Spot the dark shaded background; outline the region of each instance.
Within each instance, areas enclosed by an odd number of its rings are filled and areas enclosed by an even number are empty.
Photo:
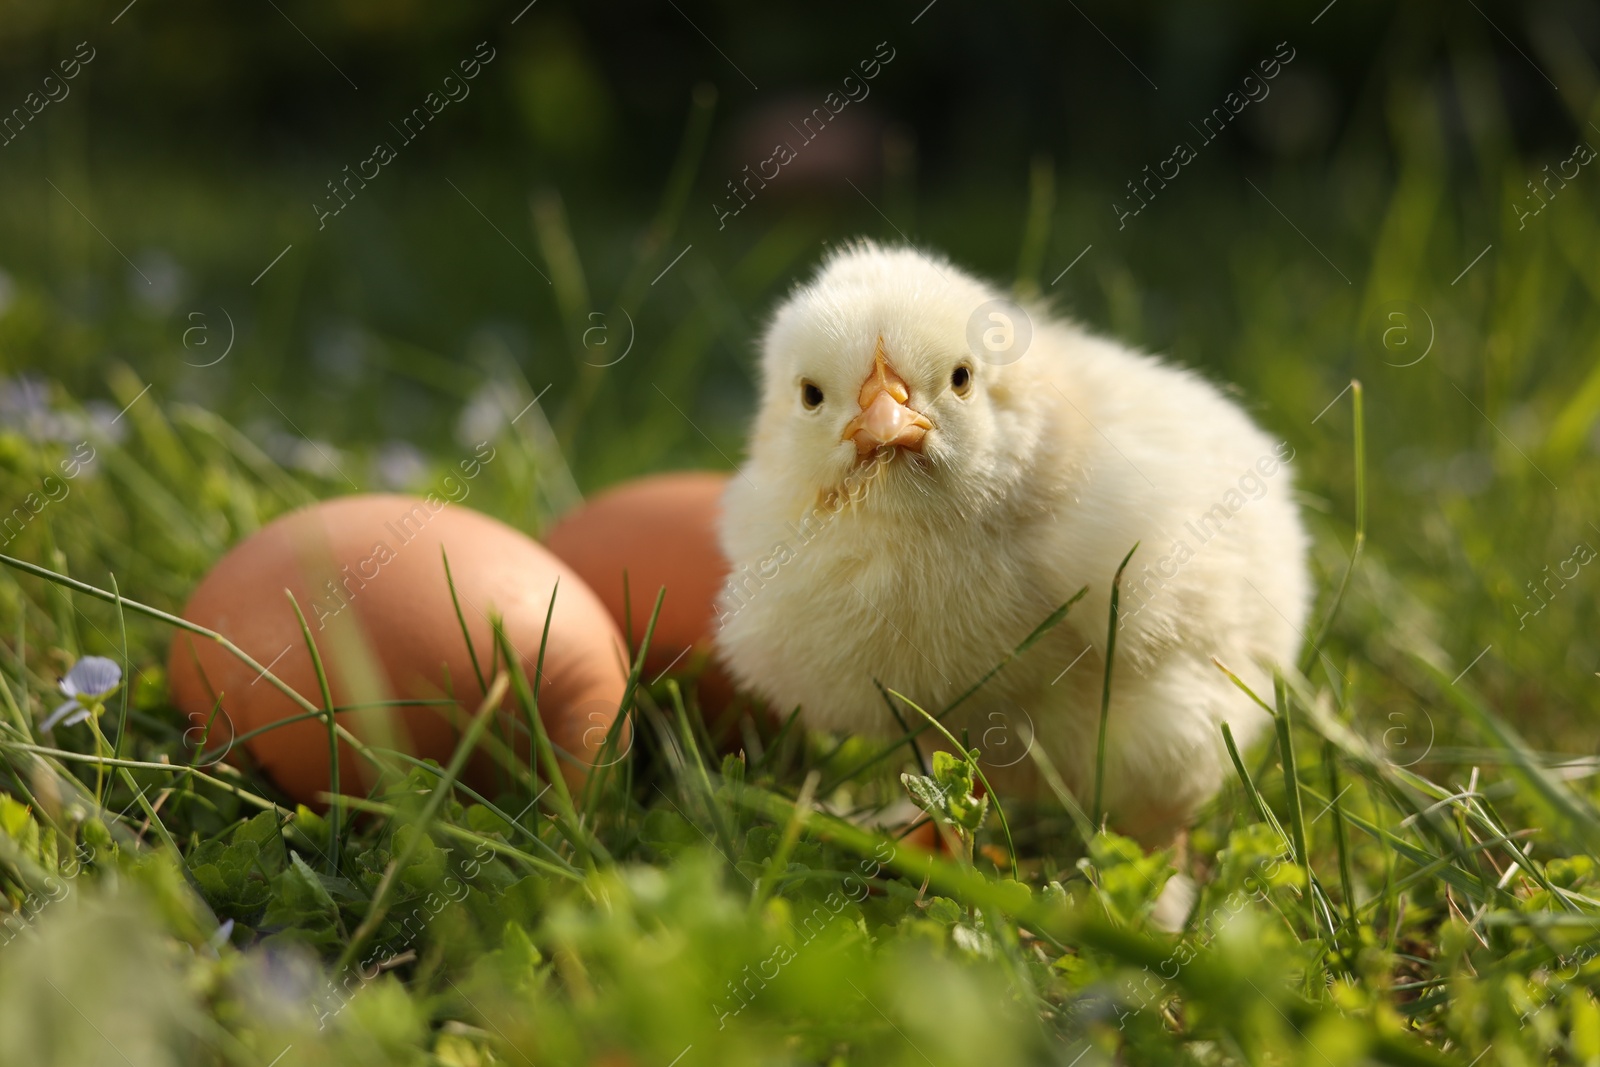
[[[1429,95],[1438,109],[1441,156],[1465,184],[1494,179],[1477,162],[1570,143],[1578,84],[1563,99],[1524,53],[1539,41],[1550,55],[1596,53],[1600,16],[1593,4],[1375,3],[1203,5],[895,4],[738,5],[538,2],[513,25],[521,4],[261,3],[228,6],[141,0],[117,17],[117,5],[7,3],[0,19],[0,102],[18,102],[81,40],[98,52],[65,101],[50,106],[1,154],[0,263],[35,313],[4,319],[0,348],[7,365],[45,368],[79,394],[93,395],[107,355],[127,360],[146,381],[224,408],[271,416],[253,387],[288,401],[302,430],[337,441],[389,435],[437,441],[455,414],[435,391],[462,386],[497,344],[558,404],[575,377],[586,308],[561,307],[529,208],[532,193],[565,218],[593,307],[610,313],[620,280],[644,259],[656,270],[690,242],[695,249],[633,314],[640,336],[626,382],[604,388],[625,423],[659,401],[636,373],[680,321],[675,300],[709,307],[695,339],[715,357],[688,376],[716,426],[744,393],[753,317],[830,242],[858,233],[928,242],[978,270],[1005,277],[1017,270],[1034,160],[1053,162],[1058,193],[1051,229],[1032,269],[1047,281],[1089,243],[1099,251],[1057,294],[1079,316],[1232,377],[1243,374],[1226,349],[1179,327],[1197,317],[1228,331],[1228,300],[1212,288],[1240,239],[1240,213],[1259,226],[1272,216],[1242,179],[1339,179],[1284,208],[1334,261],[1376,223],[1394,166],[1393,113]],[[769,155],[770,133],[813,107],[884,40],[897,57],[804,158],[722,233],[712,205],[743,166]],[[1125,233],[1109,205],[1283,40],[1297,53],[1262,104],[1254,105]],[[320,234],[311,202],[482,41],[498,51],[466,101],[453,105]],[[708,143],[671,241],[642,239],[684,141],[695,87],[715,92]],[[179,342],[190,310],[228,307],[241,336],[229,360],[202,376],[186,371]],[[705,457],[691,432],[642,465]],[[566,435],[615,434],[617,423],[586,409]],[[1141,290],[1140,313],[1118,316],[1119,288]],[[295,248],[254,288],[249,281],[289,242]],[[156,279],[143,284],[110,243]],[[1473,115],[1474,92],[1495,106]]]

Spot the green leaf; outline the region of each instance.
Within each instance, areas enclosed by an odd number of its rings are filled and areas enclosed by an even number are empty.
[[[933,778],[904,772],[901,776],[901,782],[915,803],[930,814],[949,815],[948,807],[943,789]]]
[[[5,794],[0,794],[0,829],[14,839],[20,839],[32,821],[29,807]]]
[[[1168,855],[1163,852],[1148,854],[1135,841],[1103,830],[1090,840],[1088,862],[1095,869],[1095,880],[1107,909],[1124,922],[1140,921],[1150,913],[1167,881],[1174,872],[1168,863]]]
[[[397,855],[405,854],[408,849],[415,848],[411,861],[398,874],[400,881],[408,887],[424,892],[437,888],[447,874],[447,852],[416,827],[408,825],[400,828],[395,834],[392,850]]]
[[[503,840],[510,841],[514,833],[512,825],[490,808],[480,804],[473,804],[465,808],[463,815],[467,827],[482,835],[499,835]]]
[[[272,881],[273,893],[262,922],[269,927],[281,927],[280,938],[299,941],[319,946],[331,946],[340,942],[337,933],[337,906],[320,876],[307,865],[298,854],[294,854],[287,869]]]
[[[288,860],[287,850],[284,845],[277,814],[269,811],[264,811],[238,826],[231,838],[235,844],[252,843],[256,849],[254,859],[269,877],[282,871]]]

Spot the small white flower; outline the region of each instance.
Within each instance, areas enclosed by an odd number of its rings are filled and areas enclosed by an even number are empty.
[[[471,448],[475,443],[495,439],[509,422],[509,412],[514,412],[515,395],[507,386],[490,380],[474,391],[458,417],[455,429],[455,439],[465,448]]]
[[[188,276],[179,262],[169,253],[160,249],[146,249],[139,256],[139,263],[127,276],[127,284],[131,295],[154,311],[166,315],[174,311],[188,288]]]
[[[59,688],[69,699],[54,709],[41,726],[42,731],[50,731],[56,724],[71,725],[84,721],[121,684],[122,674],[120,666],[114,661],[105,657],[87,656],[80,659],[59,682]]]

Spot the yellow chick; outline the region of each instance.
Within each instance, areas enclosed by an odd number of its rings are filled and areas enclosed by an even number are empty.
[[[1308,610],[1307,541],[1292,495],[1291,448],[1262,432],[1238,405],[1198,375],[1097,336],[1040,308],[1026,310],[945,260],[920,251],[859,242],[836,252],[779,306],[762,340],[760,398],[744,464],[726,491],[719,537],[733,570],[718,603],[717,655],[739,684],[815,728],[886,738],[902,733],[877,683],[936,713],[967,690],[1084,585],[1089,592],[1051,632],[952,712],[946,724],[983,751],[984,771],[1003,794],[1044,798],[1034,745],[1087,809],[1092,799],[1111,585],[1118,563],[1138,544],[1122,584],[1103,789],[1111,826],[1152,845],[1172,839],[1231,773],[1219,727],[1225,721],[1244,745],[1270,720],[1211,663],[1214,656],[1268,696],[1271,665],[1293,659]]]

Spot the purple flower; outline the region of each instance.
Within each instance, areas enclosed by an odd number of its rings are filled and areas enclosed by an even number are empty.
[[[230,918],[223,922],[208,941],[206,946],[210,956],[214,958],[218,958],[220,947],[229,942],[236,922]]]
[[[53,409],[50,385],[46,380],[32,373],[11,379],[0,379],[0,428],[14,429],[35,442],[59,441],[66,435],[66,428],[60,413]]]
[[[426,478],[428,470],[426,458],[421,451],[406,441],[396,439],[385,442],[379,450],[375,459],[375,466],[378,479],[384,487],[393,490],[402,490],[414,488]]]
[[[114,660],[97,656],[87,656],[80,659],[59,682],[59,688],[69,699],[54,709],[41,726],[41,730],[48,731],[58,724],[71,725],[86,720],[122,682],[121,667]]]

